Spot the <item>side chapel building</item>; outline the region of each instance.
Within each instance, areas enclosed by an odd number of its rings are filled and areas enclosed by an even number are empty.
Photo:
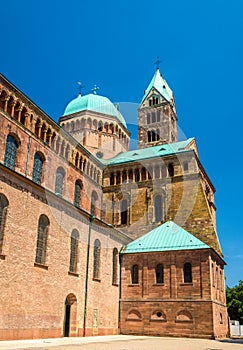
[[[195,138],[178,142],[177,117],[173,93],[157,67],[138,110],[138,149],[129,151],[130,134],[124,118],[117,107],[108,98],[98,95],[95,89],[92,94],[78,96],[68,104],[58,124],[6,78],[0,74],[0,262],[1,266],[0,323],[0,340],[51,337],[116,334],[137,334],[215,338],[228,336],[228,323],[225,296],[223,256],[217,234],[214,198],[215,189],[200,161]]]

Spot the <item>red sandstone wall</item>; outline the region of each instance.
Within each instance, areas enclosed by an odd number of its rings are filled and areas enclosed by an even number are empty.
[[[82,335],[84,306],[84,297],[88,231],[88,221],[77,209],[54,196],[50,196],[49,203],[43,203],[45,193],[41,190],[9,171],[5,172],[1,169],[0,191],[8,198],[9,202],[2,255],[0,260],[1,282],[1,288],[0,303],[1,307],[0,330],[0,339],[16,339],[46,337],[59,337],[63,335],[64,307],[65,299],[70,294],[74,294],[77,300],[73,314],[73,320],[70,335]],[[93,226],[91,234],[91,244],[89,274],[87,322],[87,334],[112,334],[118,330],[118,304],[119,292],[118,287],[112,285],[112,251],[115,246],[119,251],[121,244],[125,244],[124,238],[118,236],[110,229],[100,226],[97,221]],[[34,266],[35,259],[38,219],[41,214],[47,215],[50,221],[47,251],[46,267]],[[77,275],[69,274],[70,244],[70,233],[75,228],[79,231],[80,237],[78,252],[78,260]],[[92,277],[93,265],[93,243],[97,237],[101,243],[101,259],[100,282],[93,281]],[[97,310],[98,317],[95,325],[93,318],[94,309]],[[108,306],[107,301],[112,301]]]
[[[227,316],[227,310],[225,304],[225,290],[221,289],[215,292],[215,288],[212,284],[212,272],[211,268],[212,260],[223,268],[222,261],[215,253],[209,249],[203,250],[195,250],[154,253],[132,254],[123,254],[122,260],[121,331],[124,334],[136,334],[180,336],[203,337],[208,338],[223,337],[227,336],[228,331]],[[184,283],[183,278],[183,266],[185,262],[190,262],[192,266],[192,283]],[[155,268],[158,263],[164,264],[164,284],[156,284]],[[139,268],[139,284],[132,284],[131,279],[131,268],[134,264],[138,264]],[[157,312],[161,313],[162,317],[156,317]],[[217,301],[214,301],[217,292]],[[220,312],[222,317],[222,324],[220,318]]]

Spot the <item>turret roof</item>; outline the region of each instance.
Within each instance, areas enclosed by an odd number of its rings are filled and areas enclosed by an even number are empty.
[[[143,102],[150,92],[152,88],[155,88],[169,103],[173,98],[173,93],[166,81],[163,77],[159,69],[160,68],[157,68],[152,79],[149,84],[145,92],[141,103],[143,103]]]
[[[135,240],[124,247],[121,252],[125,254],[130,253],[158,252],[168,251],[183,250],[205,249],[210,248],[209,246],[176,224],[172,221],[168,221],[154,229],[143,236]]]
[[[78,97],[69,102],[65,109],[64,113],[64,117],[65,116],[76,113],[81,111],[88,110],[104,114],[115,117],[118,121],[126,127],[127,127],[124,117],[122,115],[112,102],[106,97],[95,94],[90,94],[82,96],[79,93]]]

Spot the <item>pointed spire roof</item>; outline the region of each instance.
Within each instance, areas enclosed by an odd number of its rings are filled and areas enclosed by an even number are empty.
[[[173,98],[173,93],[166,81],[163,77],[159,69],[160,68],[157,68],[153,77],[150,83],[145,91],[141,104],[143,102],[150,92],[152,88],[155,88],[169,103]]]
[[[172,221],[168,221],[154,229],[148,233],[132,242],[123,248],[121,252],[124,254],[133,253],[158,252],[168,251],[183,250],[206,249],[210,248],[209,246],[176,224]]]

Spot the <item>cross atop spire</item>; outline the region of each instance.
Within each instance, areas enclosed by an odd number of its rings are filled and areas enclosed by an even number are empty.
[[[162,61],[160,59],[158,55],[157,58],[155,62],[153,63],[156,65],[156,69],[159,69],[159,65]]]
[[[79,90],[79,94],[81,97],[81,91],[84,87],[82,83],[83,82],[78,81],[77,83],[78,85],[77,89]]]
[[[90,89],[94,92],[92,93],[96,95],[97,94],[97,90],[99,90],[99,87],[97,87],[96,83],[92,89]]]

